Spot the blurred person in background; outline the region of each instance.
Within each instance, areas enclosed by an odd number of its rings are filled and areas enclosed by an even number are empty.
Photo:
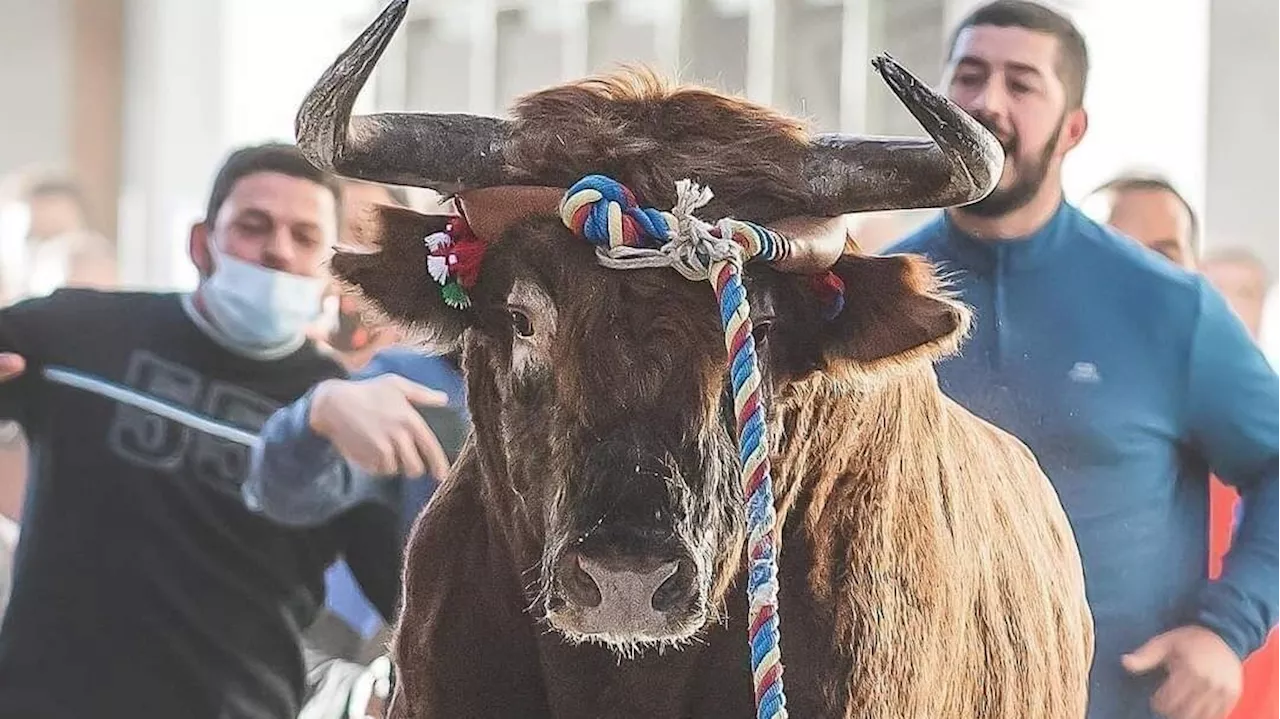
[[[1180,266],[1192,271],[1199,270],[1224,297],[1256,341],[1268,279],[1266,269],[1256,257],[1246,251],[1232,250],[1211,254],[1200,261],[1198,220],[1190,205],[1166,179],[1151,176],[1123,175],[1104,184],[1086,199],[1102,199],[1105,204],[1097,209],[1109,225]],[[1230,714],[1230,719],[1276,716],[1279,711],[1277,670],[1280,666],[1277,633],[1273,628],[1263,647],[1249,655],[1244,662],[1241,694]],[[1209,484],[1208,579],[1218,579],[1235,529],[1238,525],[1240,504],[1237,492],[1214,476]]]
[[[1081,205],[1102,203],[1095,215],[1102,221],[1183,268],[1195,269],[1199,253],[1199,230],[1196,215],[1190,205],[1168,180],[1156,176],[1122,175],[1098,187]]]
[[[118,279],[116,251],[113,244],[93,228],[83,190],[72,180],[55,177],[29,179],[22,195],[22,204],[25,209],[26,229],[21,248],[15,253],[11,251],[6,255],[5,282],[9,301],[46,295],[61,287],[115,288]]]
[[[1261,260],[1250,251],[1240,248],[1229,248],[1208,253],[1200,262],[1200,270],[1223,296],[1255,340],[1260,342],[1265,303],[1272,284],[1268,270]],[[1280,632],[1272,629],[1263,648],[1250,655],[1245,662],[1243,693],[1228,719],[1249,719],[1280,716]],[[1237,492],[1220,482],[1214,482],[1211,497],[1210,577],[1215,578],[1221,574],[1224,559],[1241,520],[1241,505]]]
[[[264,145],[236,150],[216,174],[205,218],[191,228],[188,251],[201,279],[193,293],[133,293],[62,289],[0,310],[0,415],[23,423],[38,458],[25,505],[11,601],[0,629],[0,716],[57,719],[148,717],[295,719],[302,705],[305,678],[300,631],[311,623],[323,601],[324,570],[342,553],[385,618],[393,616],[399,577],[383,560],[401,541],[395,511],[372,503],[355,503],[323,524],[303,529],[276,524],[245,504],[241,490],[256,432],[271,412],[343,370],[303,335],[317,315],[327,279],[323,269],[339,231],[339,185],[287,145]]]
[[[1255,339],[1260,339],[1265,305],[1272,283],[1270,273],[1261,259],[1249,250],[1238,247],[1228,247],[1209,253],[1200,263],[1200,270],[1224,297]]]
[[[347,505],[342,499],[331,505],[312,496],[318,478],[328,475],[345,482],[353,475],[366,476],[367,472],[344,461],[327,438],[341,427],[359,427],[391,436],[400,428],[378,423],[390,416],[408,423],[431,447],[406,464],[366,464],[364,468],[382,478],[365,486],[373,497],[396,508],[403,540],[414,518],[429,500],[461,446],[468,424],[464,389],[457,356],[425,356],[408,347],[395,346],[402,340],[399,330],[366,322],[359,311],[355,296],[348,294],[332,299],[342,299],[340,322],[325,329],[322,341],[354,373],[347,388],[360,387],[350,402],[340,397],[313,409],[313,399],[344,393],[327,382],[267,423],[262,436],[274,448],[268,459],[274,471],[302,485],[292,497],[310,504],[309,514],[288,510],[280,519],[292,522],[320,523]],[[377,685],[388,692],[389,664],[385,659],[390,625],[363,593],[349,565],[340,560],[326,572],[326,606],[304,637],[308,651],[308,700],[299,719],[341,719],[381,714]],[[408,206],[408,198],[401,188],[349,180],[343,180],[344,222],[340,243],[357,246],[364,243],[364,226],[378,206]],[[445,408],[406,403],[415,388],[442,390],[448,398]],[[403,556],[398,552],[384,558],[390,568],[400,571]],[[246,490],[251,491],[262,479],[257,465]],[[278,505],[253,498],[269,515]],[[279,462],[282,451],[301,460],[297,463]],[[316,426],[328,426],[324,437],[313,431]],[[367,399],[379,404],[375,411],[366,405]]]
[[[0,281],[4,289],[3,305],[29,297],[44,296],[61,287],[89,287],[108,289],[116,284],[116,261],[114,245],[104,237],[91,229],[87,204],[81,188],[72,180],[51,175],[35,175],[13,178],[22,186],[16,203],[6,208],[19,222],[12,235],[0,238]],[[20,530],[22,506],[29,469],[29,449],[26,436],[18,422],[0,421],[0,617],[4,612],[11,591],[13,559]]]
[[[396,506],[401,540],[396,551],[380,558],[398,574],[403,564],[403,548],[412,524],[448,473],[471,429],[463,379],[457,355],[428,356],[408,347],[390,347],[379,352],[348,380],[326,380],[296,403],[275,413],[262,428],[262,443],[255,451],[245,494],[270,518],[303,526],[316,525],[363,502],[378,501]],[[312,651],[309,679],[310,699],[301,719],[341,719],[364,716],[359,710],[378,717],[391,690],[387,656],[390,622],[371,603],[344,562],[331,568],[326,578],[328,591],[325,616],[307,632],[307,645]],[[369,696],[380,681],[383,687],[378,696]],[[446,398],[442,407],[434,400]]]
[[[942,84],[946,94],[999,138],[1007,157],[997,188],[977,203],[949,209],[889,251],[923,254],[951,278],[960,299],[976,309],[973,329],[960,354],[937,364],[941,389],[970,410],[1026,442],[1062,498],[1081,553],[1097,643],[1090,679],[1089,719],[1216,719],[1227,713],[1241,691],[1241,659],[1259,647],[1277,621],[1277,487],[1280,381],[1225,302],[1206,282],[1092,220],[1063,198],[1062,160],[1084,138],[1089,122],[1083,103],[1089,64],[1085,40],[1068,18],[1045,6],[1019,0],[999,0],[973,10],[952,33]],[[1217,581],[1206,575],[1209,470],[1242,492],[1246,514]]]

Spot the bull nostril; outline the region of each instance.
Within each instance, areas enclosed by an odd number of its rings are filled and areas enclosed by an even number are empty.
[[[669,612],[682,608],[692,597],[694,585],[692,567],[690,562],[682,560],[679,564],[677,570],[660,585],[654,593],[650,604],[655,611],[664,612]]]
[[[559,580],[560,586],[566,600],[574,605],[584,608],[593,608],[599,606],[601,599],[601,594],[596,582],[583,568],[581,564],[581,556],[576,553],[570,553],[564,557],[561,563],[561,568]]]

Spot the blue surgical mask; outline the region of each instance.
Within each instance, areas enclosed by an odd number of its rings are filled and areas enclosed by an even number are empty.
[[[247,349],[273,349],[299,340],[322,310],[322,300],[327,284],[325,278],[307,277],[270,269],[232,257],[213,248],[211,241],[210,252],[215,264],[213,272],[201,286],[200,295],[209,318],[230,342]]]

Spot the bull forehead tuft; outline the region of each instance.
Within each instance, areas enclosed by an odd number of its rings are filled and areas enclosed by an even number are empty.
[[[703,87],[675,83],[646,68],[630,67],[549,88],[519,98],[513,109],[516,126],[506,160],[516,171],[544,183],[568,186],[585,174],[604,173],[631,187],[642,204],[666,210],[675,202],[675,181],[688,177],[711,187],[717,197],[706,209],[712,221],[724,215],[760,221],[800,212],[806,203],[802,167],[809,139],[804,123],[770,108]]]

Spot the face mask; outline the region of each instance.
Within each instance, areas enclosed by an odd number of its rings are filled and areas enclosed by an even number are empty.
[[[213,248],[210,242],[210,252],[216,264],[213,272],[203,284],[200,291],[204,306],[214,324],[230,341],[249,349],[275,348],[297,340],[320,314],[322,298],[327,284],[323,278],[306,277],[267,268],[232,257]]]

